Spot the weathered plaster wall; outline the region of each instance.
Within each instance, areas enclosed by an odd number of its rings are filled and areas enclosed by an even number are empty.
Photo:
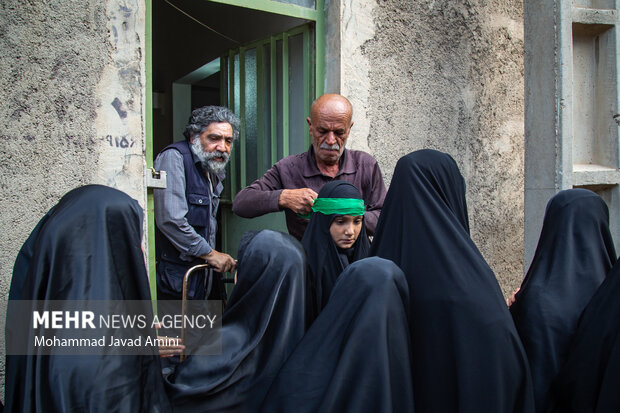
[[[141,205],[145,206],[144,170],[145,164],[144,151],[145,85],[144,58],[145,48],[145,17],[144,2],[140,0],[107,0],[106,5],[107,29],[108,35],[106,39],[111,47],[108,61],[101,74],[96,87],[96,93],[98,105],[97,116],[95,120],[96,138],[98,145],[99,165],[95,182],[121,189],[139,201]]]
[[[143,169],[144,35],[144,2],[137,0],[79,1],[3,0],[0,4],[0,96],[3,102],[0,111],[0,301],[7,297],[13,263],[20,247],[40,218],[68,190],[84,184],[97,183],[119,188],[145,204]]]
[[[457,161],[468,184],[467,193],[472,237],[495,272],[505,294],[519,286],[523,273],[523,164],[524,160],[523,69],[523,3],[518,0],[467,1],[433,0],[408,1],[384,0],[342,0],[342,55],[341,92],[352,100],[355,110],[355,124],[349,147],[369,150],[378,159],[387,183],[398,158],[416,149],[433,148],[450,153]]]

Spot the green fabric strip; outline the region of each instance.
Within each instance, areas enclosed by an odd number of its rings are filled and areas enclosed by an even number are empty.
[[[336,198],[316,198],[312,207],[312,211],[321,213],[325,215],[337,214],[338,215],[348,215],[357,216],[364,215],[365,210],[364,199]],[[308,219],[311,217],[311,213],[304,215],[298,214],[300,217]]]

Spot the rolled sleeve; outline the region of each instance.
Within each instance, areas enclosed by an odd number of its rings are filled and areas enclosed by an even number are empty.
[[[153,190],[155,222],[159,230],[163,233],[179,252],[182,260],[189,261],[211,252],[212,248],[204,238],[198,234],[185,217],[188,211],[188,207],[185,194],[186,184],[182,156],[178,151],[171,149],[159,154],[154,163],[154,167],[158,170],[163,170],[167,172],[167,188],[163,189],[157,188]]]
[[[254,218],[268,213],[281,211],[278,204],[280,195],[283,189],[277,165],[274,165],[260,178],[239,192],[235,197],[233,204],[233,212],[239,216],[245,218]]]
[[[366,211],[364,217],[366,227],[370,235],[374,235],[379,216],[383,205],[386,194],[386,189],[378,163],[375,161],[370,180],[371,190],[365,192]]]

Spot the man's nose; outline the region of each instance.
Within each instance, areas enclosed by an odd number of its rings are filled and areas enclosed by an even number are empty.
[[[329,144],[327,145],[332,145],[337,143],[337,141],[334,133],[330,131],[327,135],[325,139],[325,143]]]
[[[219,140],[216,145],[216,150],[222,152],[229,152],[229,149],[226,144],[224,140]]]

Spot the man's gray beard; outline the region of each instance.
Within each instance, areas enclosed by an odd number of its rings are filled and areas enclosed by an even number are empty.
[[[199,138],[194,138],[192,145],[191,144],[192,151],[198,158],[204,168],[213,173],[218,173],[224,170],[229,160],[229,154],[221,151],[207,152],[203,150],[202,144]],[[223,162],[212,160],[217,157],[221,157],[225,160]]]

